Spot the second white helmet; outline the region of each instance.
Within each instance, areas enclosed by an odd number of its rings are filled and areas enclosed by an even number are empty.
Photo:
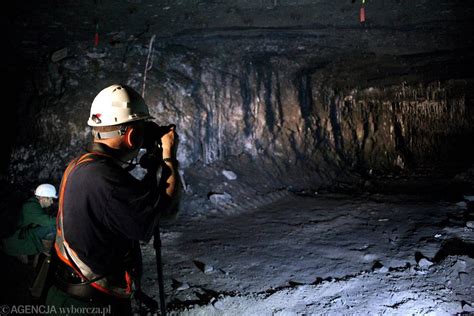
[[[98,126],[108,126],[117,125],[129,122],[151,118],[147,105],[141,95],[132,88],[126,85],[114,84],[100,91],[94,99],[91,106],[89,119],[88,120],[88,125],[93,127]]]
[[[35,193],[36,196],[45,197],[57,198],[57,195],[55,187],[53,185],[44,183],[46,184],[41,184],[36,188]]]

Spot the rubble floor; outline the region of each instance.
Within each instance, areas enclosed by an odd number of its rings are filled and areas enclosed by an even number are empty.
[[[435,201],[422,196],[369,194],[354,196],[327,193],[311,196],[289,195],[265,206],[250,210],[237,210],[232,214],[217,211],[199,216],[182,216],[161,224],[162,252],[166,301],[170,315],[305,315],[328,314],[335,315],[388,314],[392,315],[423,314],[448,315],[474,313],[474,231],[472,227],[473,211],[468,201]],[[142,244],[144,267],[143,290],[158,300],[155,252],[151,242]]]
[[[161,224],[162,255],[166,301],[169,315],[383,315],[465,315],[474,313],[474,211],[468,199],[459,201],[436,200],[415,195],[363,194],[358,196],[328,193],[301,196],[293,194],[284,195],[274,202],[249,209],[220,210],[184,213]],[[34,269],[2,254],[2,304],[35,304],[28,296],[28,289],[33,279]],[[155,251],[152,240],[142,244],[144,272],[142,281],[144,292],[159,301]],[[151,315],[142,309],[133,301],[137,315]]]

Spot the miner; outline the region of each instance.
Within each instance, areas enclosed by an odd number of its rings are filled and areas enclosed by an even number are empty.
[[[88,124],[92,128],[93,140],[84,153],[72,161],[65,170],[60,186],[58,219],[55,249],[57,260],[53,281],[46,300],[47,305],[79,308],[90,307],[111,307],[113,315],[131,315],[131,297],[139,286],[141,270],[141,255],[138,241],[149,241],[158,223],[161,212],[169,208],[176,196],[177,188],[176,134],[173,126],[164,129],[153,123],[144,99],[133,89],[127,85],[114,84],[100,91],[92,102]],[[155,151],[160,153],[147,156],[146,174],[140,181],[129,173],[130,167],[146,142],[148,154]]]
[[[53,199],[57,198],[57,193],[55,188],[52,184],[44,183],[37,186],[32,197],[27,200],[22,206],[19,220],[16,225],[16,231],[10,236],[2,240],[2,249],[6,254],[17,257],[19,261],[26,264],[29,262],[28,257],[36,256],[42,252],[49,252],[56,233],[56,218],[53,212],[48,211],[53,203]]]

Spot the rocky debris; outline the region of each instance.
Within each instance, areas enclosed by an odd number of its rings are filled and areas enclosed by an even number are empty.
[[[445,259],[450,256],[467,256],[474,259],[474,243],[472,242],[461,239],[458,237],[449,238],[444,240],[443,241],[440,248],[434,257],[432,261],[437,263]]]
[[[424,268],[428,268],[433,265],[433,264],[434,263],[429,260],[425,258],[421,258],[423,259],[420,259],[417,263],[419,267]]]
[[[461,304],[463,312],[469,312],[467,313],[474,312],[474,302],[471,302],[461,301]]]
[[[378,258],[379,256],[375,254],[366,254],[363,256],[363,260],[368,261],[366,262],[372,261]],[[377,262],[379,261],[374,261]]]
[[[375,261],[372,267],[372,271],[380,273],[385,273],[389,272],[389,268],[388,268],[385,266],[379,261]]]
[[[364,305],[371,304],[373,309],[390,310],[402,313],[411,309],[427,312],[429,306],[436,306],[440,310],[461,311],[460,300],[469,301],[471,268],[471,259],[464,249],[470,249],[466,242],[447,241],[466,227],[456,227],[456,232],[438,224],[448,216],[462,217],[465,211],[454,207],[454,203],[427,200],[423,197],[384,195],[354,197],[350,195],[321,193],[316,196],[287,195],[277,201],[258,208],[235,213],[230,216],[220,215],[203,218],[189,217],[185,213],[177,223],[169,223],[163,230],[168,237],[164,239],[164,270],[175,279],[189,284],[191,288],[180,291],[173,290],[169,280],[166,286],[170,293],[170,301],[180,300],[183,305],[199,302],[202,306],[188,307],[190,312],[198,312],[201,307],[216,304],[209,301],[212,297],[221,302],[226,310],[231,308],[226,302],[226,297],[210,296],[200,292],[201,300],[196,293],[196,285],[218,293],[239,292],[245,299],[241,300],[245,306],[250,303],[248,295],[258,293],[268,298],[277,296],[284,300],[294,298],[292,292],[307,289],[308,300],[303,306],[310,305],[317,314],[323,310],[337,313],[337,307],[354,306],[350,310],[357,314]],[[322,289],[338,290],[334,294],[317,301],[309,298],[320,297]],[[341,297],[341,288],[350,291],[347,286],[354,287],[354,296]],[[312,314],[298,307],[280,307],[284,310]],[[442,306],[433,302],[438,300],[451,303]],[[373,302],[361,305],[360,298]],[[205,273],[206,265],[213,267],[209,273]],[[256,301],[262,304],[276,303],[271,301]],[[379,222],[378,218],[390,218],[385,222]],[[413,256],[413,249],[419,250],[420,254]],[[439,233],[443,236],[437,238],[433,237]],[[223,178],[219,170],[217,177]],[[153,288],[146,291],[153,293]],[[334,304],[327,303],[334,299]],[[144,262],[149,261],[145,255]]]
[[[228,180],[235,180],[237,179],[237,175],[232,171],[228,170],[223,170],[222,173]]]
[[[189,289],[190,287],[188,283],[179,281],[175,279],[172,279],[172,288],[177,291],[181,291]]]
[[[209,193],[208,196],[209,199],[214,205],[219,206],[223,206],[228,204],[232,202],[232,196],[229,194],[225,192],[223,193]]]
[[[461,202],[457,202],[456,205],[458,207],[462,209],[467,209],[467,203],[464,201],[459,201]]]
[[[346,278],[324,280],[313,285],[295,282],[291,285],[269,290],[263,293],[222,294],[210,297],[202,304],[172,310],[172,315],[210,315],[219,314],[223,311],[228,314],[269,315],[276,312],[283,314],[358,314],[382,314],[386,313],[407,314],[425,314],[429,313],[452,314],[471,311],[472,303],[469,289],[462,289],[456,294],[452,293],[454,289],[460,289],[458,285],[451,284],[443,285],[444,273],[457,258],[453,257],[428,274],[411,274],[405,269],[391,271],[388,278],[386,274],[376,273],[362,273]],[[473,286],[472,281],[464,286]]]
[[[214,267],[212,265],[206,264],[202,262],[197,260],[193,260],[193,262],[199,270],[201,270],[203,273],[208,274],[212,273],[214,271]]]

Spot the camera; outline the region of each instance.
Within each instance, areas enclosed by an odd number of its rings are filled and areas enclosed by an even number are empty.
[[[145,122],[144,134],[144,138],[143,142],[142,147],[148,151],[153,151],[156,146],[161,147],[161,138],[173,128],[176,126],[173,124],[166,126],[161,126],[151,121]]]
[[[151,121],[145,122],[143,142],[141,148],[145,149],[146,153],[140,159],[139,165],[140,164],[142,168],[148,169],[154,166],[161,161],[162,157],[161,145],[161,138],[171,130],[171,129],[177,127],[173,124],[165,126],[161,126]]]

